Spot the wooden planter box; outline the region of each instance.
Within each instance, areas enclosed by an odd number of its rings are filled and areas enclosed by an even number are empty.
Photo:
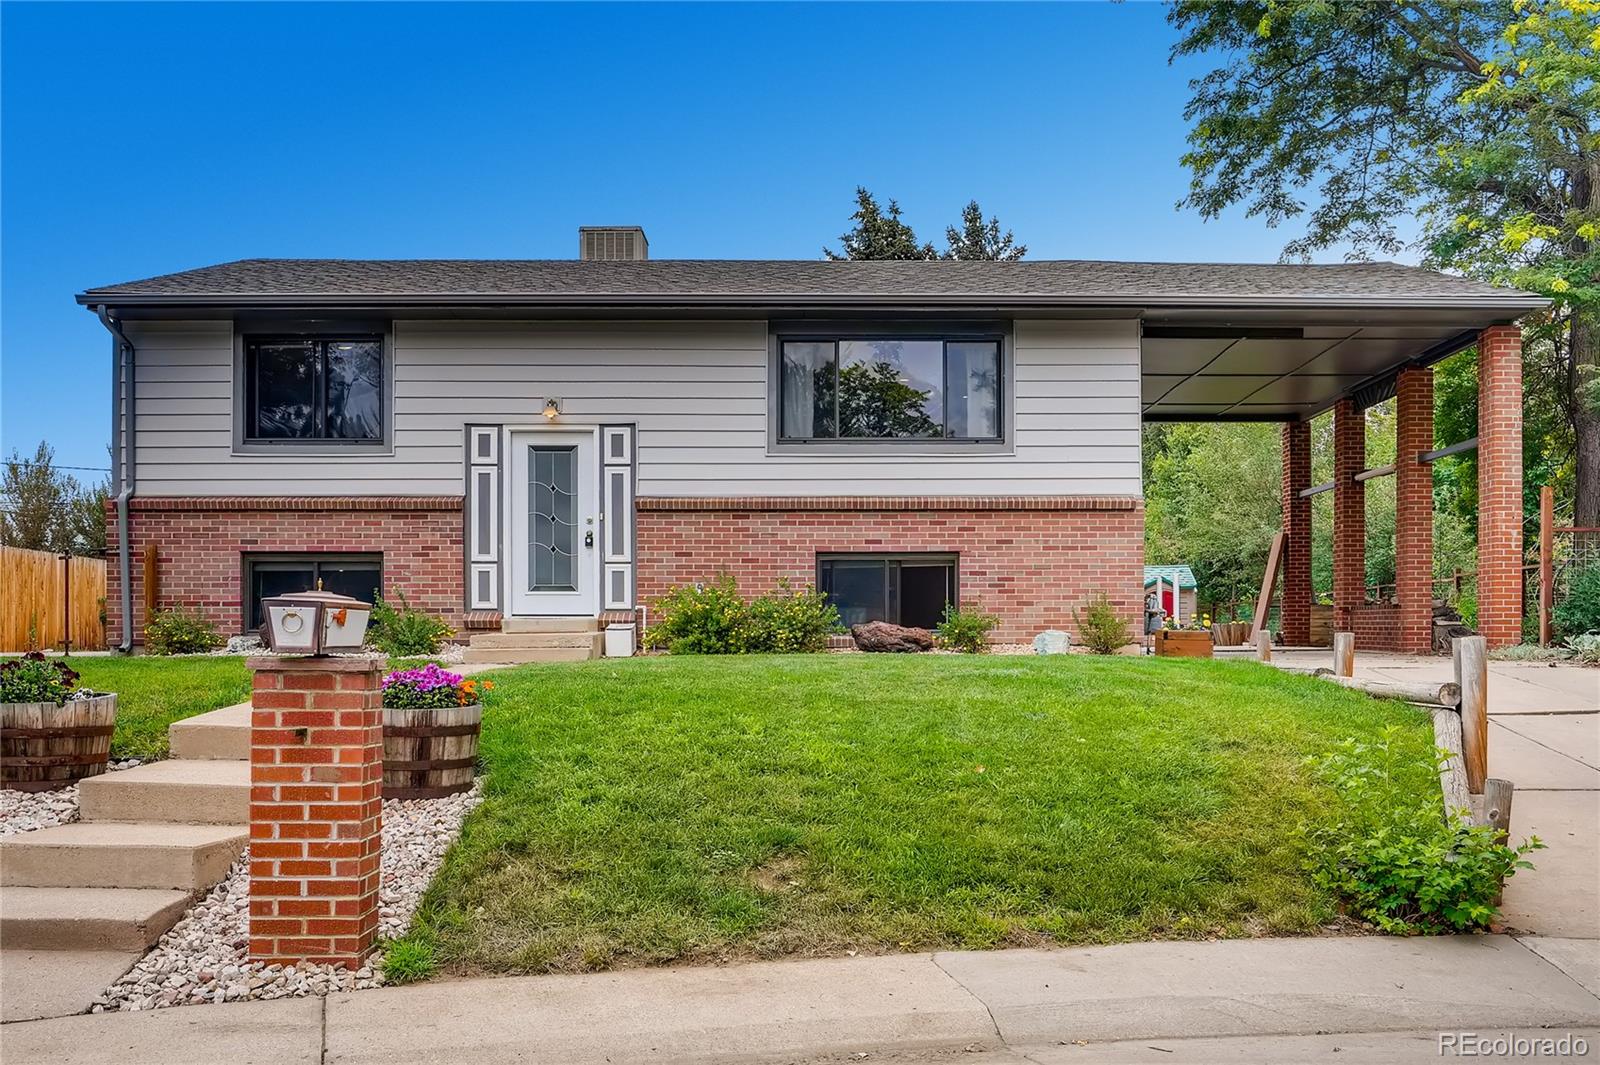
[[[1208,631],[1182,630],[1161,630],[1156,633],[1154,642],[1155,652],[1157,656],[1211,658],[1213,654],[1212,634]]]
[[[59,706],[53,703],[0,703],[0,787],[34,792],[59,789],[106,771],[116,716],[117,695],[110,694],[70,700]]]
[[[466,706],[438,709],[384,709],[383,741],[384,749],[383,797],[387,799],[436,798],[465,792],[472,786],[477,762],[482,711],[481,703]]]

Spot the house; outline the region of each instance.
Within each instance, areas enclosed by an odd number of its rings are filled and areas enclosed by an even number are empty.
[[[1516,475],[1516,500],[1495,486],[1485,495],[1489,618],[1501,609],[1495,566],[1520,567],[1520,447],[1520,385],[1508,356],[1518,317],[1543,305],[1530,295],[1395,264],[1243,265],[1043,261],[1002,262],[652,261],[641,229],[584,229],[574,261],[243,260],[84,291],[77,297],[112,333],[115,443],[108,618],[114,644],[139,643],[150,593],[159,605],[190,604],[240,634],[259,624],[261,598],[313,583],[366,597],[379,585],[469,631],[594,630],[598,622],[626,623],[673,586],[731,572],[751,594],[788,581],[821,586],[851,622],[874,618],[928,625],[952,599],[999,615],[995,640],[1022,640],[1047,627],[1075,629],[1074,610],[1100,591],[1133,622],[1142,612],[1143,522],[1139,431],[1146,420],[1246,419],[1284,422],[1290,545],[1285,557],[1285,627],[1309,609],[1309,416],[1336,406],[1346,480],[1362,465],[1352,421],[1364,406],[1402,390],[1403,431],[1433,443],[1401,381],[1484,336],[1491,353],[1479,447],[1496,455],[1495,477]],[[1363,620],[1356,536],[1339,558],[1347,621],[1399,640],[1414,618]],[[1359,480],[1339,487],[1340,521],[1359,522]],[[1432,533],[1413,514],[1400,524],[1408,553]]]
[[[1182,624],[1195,618],[1198,610],[1197,595],[1197,584],[1192,570],[1186,565],[1145,565],[1144,570],[1144,588],[1147,595],[1160,588],[1160,606],[1167,616]],[[1175,588],[1177,593],[1175,602],[1174,592]]]

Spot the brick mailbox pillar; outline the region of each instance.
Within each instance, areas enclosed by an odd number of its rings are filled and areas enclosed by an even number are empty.
[[[249,951],[252,960],[360,964],[372,948],[377,932],[380,871],[382,766],[383,762],[381,692],[384,659],[258,657],[247,662],[254,673],[251,754]]]

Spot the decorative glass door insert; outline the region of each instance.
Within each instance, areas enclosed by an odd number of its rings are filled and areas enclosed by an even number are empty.
[[[571,591],[576,589],[576,550],[578,535],[576,518],[577,447],[528,446],[528,479],[529,563],[527,569],[529,591]]]

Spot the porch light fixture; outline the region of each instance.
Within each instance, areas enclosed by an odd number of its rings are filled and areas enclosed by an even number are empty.
[[[262,606],[267,619],[264,627],[267,644],[273,651],[314,655],[360,650],[373,606],[347,596],[322,591],[320,579],[316,590],[263,599]]]
[[[553,422],[560,414],[559,400],[554,398],[547,398],[544,403],[543,414],[546,419]]]

